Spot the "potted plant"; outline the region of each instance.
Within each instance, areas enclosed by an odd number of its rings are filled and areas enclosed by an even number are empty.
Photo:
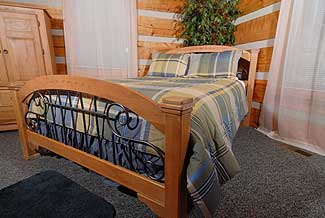
[[[234,33],[236,29],[234,22],[238,18],[239,12],[237,5],[239,0],[185,0],[185,4],[181,11],[179,17],[183,25],[182,29],[179,34],[178,38],[184,40],[184,46],[211,45],[235,45],[235,40]]]

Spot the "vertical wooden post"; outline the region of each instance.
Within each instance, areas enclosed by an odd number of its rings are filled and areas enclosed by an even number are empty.
[[[27,111],[27,105],[24,105],[22,101],[19,96],[18,90],[17,88],[14,92],[15,111],[18,128],[19,132],[20,142],[22,146],[22,151],[23,159],[28,160],[34,159],[40,155],[35,151],[34,145],[33,147],[28,141],[27,135],[26,132],[27,128],[25,122],[24,116]]]
[[[245,120],[243,122],[243,126],[248,126],[250,125],[251,113],[253,97],[255,84],[256,74],[258,58],[258,55],[260,50],[258,49],[254,49],[252,50],[251,51],[250,65],[249,70],[249,75],[247,87],[247,91],[248,109],[248,113],[249,113]]]
[[[161,102],[160,106],[165,114],[166,127],[165,132],[165,218],[185,218],[187,214],[186,208],[187,206],[186,171],[186,166],[184,166],[185,157],[187,152],[188,145],[190,134],[190,121],[193,102],[193,98],[175,97],[167,97]]]

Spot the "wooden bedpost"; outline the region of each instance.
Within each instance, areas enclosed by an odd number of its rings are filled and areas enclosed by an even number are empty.
[[[165,133],[165,204],[164,217],[169,218],[185,218],[187,214],[187,200],[186,177],[186,166],[184,166],[185,157],[187,152],[188,145],[190,134],[190,126],[191,114],[193,103],[193,98],[175,97],[168,97],[163,99],[160,106],[165,115],[166,126]]]
[[[250,63],[249,72],[249,76],[247,86],[247,91],[248,109],[248,115],[243,122],[243,126],[248,126],[250,125],[251,115],[252,104],[254,91],[256,75],[257,66],[258,58],[259,53],[260,49],[253,49],[252,51],[251,49]]]
[[[20,141],[22,148],[22,155],[24,160],[29,160],[37,158],[40,155],[35,151],[35,147],[31,145],[28,141],[27,135],[26,132],[27,128],[25,122],[24,116],[27,111],[27,105],[23,103],[19,96],[19,92],[17,88],[14,91],[14,101],[16,105],[15,108],[14,106],[15,110],[16,117],[19,133]]]

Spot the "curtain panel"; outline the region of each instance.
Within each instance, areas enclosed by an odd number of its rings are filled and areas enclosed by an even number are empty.
[[[260,120],[260,130],[272,137],[313,152],[325,155],[325,46],[325,0],[282,0],[279,20],[268,84],[262,109]]]
[[[90,77],[100,79],[107,79],[137,77],[137,31],[136,24],[137,18],[136,1],[130,0],[82,0],[65,0],[63,5],[64,17],[64,28],[66,51],[66,58],[68,74]]]

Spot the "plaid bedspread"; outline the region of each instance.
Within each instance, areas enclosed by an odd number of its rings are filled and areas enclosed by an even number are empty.
[[[234,79],[189,78],[170,78],[146,77],[123,80],[115,80],[113,81],[129,87],[137,91],[142,93],[157,102],[161,102],[164,97],[171,96],[180,96],[193,97],[195,105],[194,104],[191,121],[191,134],[189,148],[192,154],[187,169],[187,187],[194,204],[199,207],[204,217],[211,217],[215,211],[218,204],[220,192],[220,186],[233,177],[239,170],[239,165],[232,151],[232,141],[240,125],[240,123],[246,115],[248,110],[244,86],[239,81]],[[155,128],[149,123],[142,121],[140,125],[141,129],[136,137],[139,139],[149,141],[164,150],[164,136]],[[48,116],[48,120],[53,119]]]

